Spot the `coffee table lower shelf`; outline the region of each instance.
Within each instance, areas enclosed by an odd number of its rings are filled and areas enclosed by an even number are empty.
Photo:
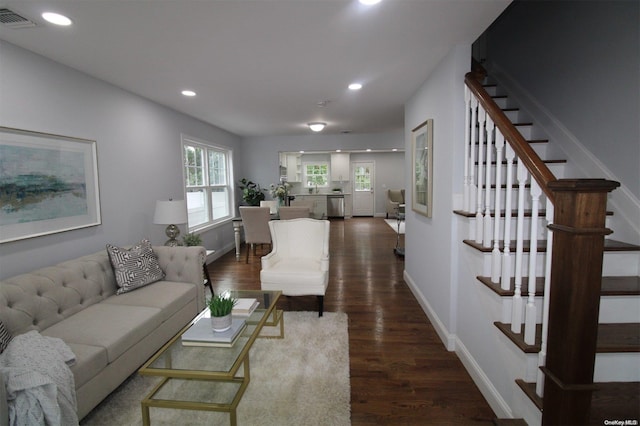
[[[159,408],[186,410],[221,412],[230,413],[230,426],[237,426],[237,407],[250,382],[250,370],[249,355],[251,347],[256,338],[284,338],[284,319],[283,310],[273,309],[281,292],[278,292],[269,304],[270,308],[257,323],[248,318],[247,325],[255,327],[245,346],[238,347],[240,351],[230,371],[218,371],[214,368],[210,369],[191,370],[187,369],[175,369],[170,366],[173,362],[171,354],[172,345],[181,345],[180,337],[188,327],[184,329],[153,356],[140,370],[140,374],[161,377],[159,382],[141,402],[143,426],[151,425],[150,407]],[[278,335],[260,335],[265,328],[274,328]],[[158,358],[163,360],[162,367],[155,363]],[[192,400],[182,400],[178,398],[187,398],[186,394]],[[242,375],[237,374],[242,369]],[[224,402],[219,401],[224,398]]]
[[[235,377],[230,379],[204,380],[206,379],[181,379],[173,377],[163,377],[161,380],[141,402],[142,414],[142,422],[144,426],[151,425],[150,412],[151,407],[184,410],[223,412],[229,413],[231,426],[237,426],[237,408],[250,382],[250,375],[249,360],[248,355],[244,362],[243,370],[244,376]],[[163,387],[173,381],[179,380],[190,380],[194,382],[214,382],[218,385],[226,384],[228,386],[237,385],[237,389],[234,394],[231,390],[233,399],[230,403],[188,401],[174,400],[158,398],[154,398],[157,394],[162,392]]]

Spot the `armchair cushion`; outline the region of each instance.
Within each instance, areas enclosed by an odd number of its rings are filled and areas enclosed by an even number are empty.
[[[265,290],[280,290],[284,295],[293,296],[314,295],[323,297],[328,286],[329,254],[329,222],[325,220],[319,220],[307,218],[275,221],[269,222],[273,245],[273,251],[262,258],[261,283],[261,288]]]

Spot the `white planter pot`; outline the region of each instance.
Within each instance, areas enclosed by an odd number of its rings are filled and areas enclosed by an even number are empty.
[[[211,317],[211,321],[212,327],[215,332],[223,332],[228,330],[231,328],[232,320],[232,314],[227,315],[222,317]]]

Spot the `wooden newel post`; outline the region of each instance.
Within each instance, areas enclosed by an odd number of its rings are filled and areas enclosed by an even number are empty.
[[[545,375],[543,425],[584,425],[589,423],[590,409],[593,385],[604,246],[604,237],[612,232],[605,225],[607,194],[619,186],[619,182],[591,179],[563,180],[548,183],[548,187],[554,194],[554,224],[549,227],[554,232],[549,315],[548,348],[546,365],[543,369]]]

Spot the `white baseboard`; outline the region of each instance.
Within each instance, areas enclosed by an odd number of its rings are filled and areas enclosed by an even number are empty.
[[[436,332],[442,341],[448,351],[455,351],[456,336],[448,331],[431,306],[416,285],[414,280],[409,276],[406,270],[403,272],[403,277],[415,297],[432,324]]]
[[[485,398],[498,418],[513,418],[513,412],[507,403],[502,397],[463,343],[458,339],[456,339],[456,353],[482,394]]]
[[[450,351],[454,351],[463,364],[465,368],[480,391],[498,417],[503,418],[512,418],[513,414],[511,409],[468,350],[455,334],[450,334],[436,313],[420,291],[411,277],[405,270],[403,276],[405,281],[423,309],[446,348]]]
[[[220,258],[226,254],[230,251],[235,251],[235,242],[231,242],[220,249],[216,249],[212,254],[208,255],[206,259],[206,263],[209,264]]]

